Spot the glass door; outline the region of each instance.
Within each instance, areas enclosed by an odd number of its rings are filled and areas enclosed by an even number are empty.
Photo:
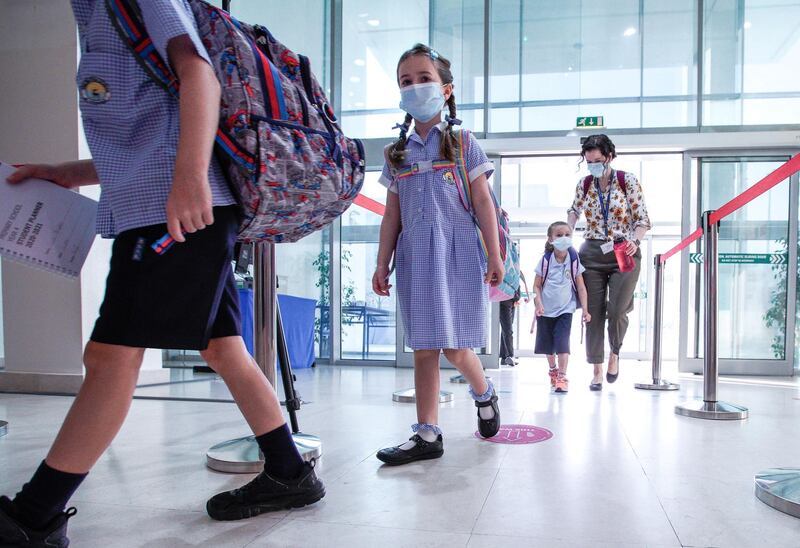
[[[797,272],[797,217],[796,176],[778,185],[723,220],[720,225],[719,246],[719,299],[718,322],[719,369],[721,374],[791,375],[793,371],[796,278]],[[686,220],[684,234],[698,226],[702,211],[716,209],[750,187],[789,159],[791,155],[753,156],[728,153],[724,156],[688,154],[686,160],[690,174],[689,203],[685,204]],[[704,351],[704,280],[702,264],[703,245],[701,239],[683,253],[682,300],[681,371],[702,372]]]

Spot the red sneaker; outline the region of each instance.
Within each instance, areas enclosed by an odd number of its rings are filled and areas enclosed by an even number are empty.
[[[553,389],[556,387],[556,383],[558,376],[559,371],[557,367],[554,367],[549,369],[549,374],[551,389]]]

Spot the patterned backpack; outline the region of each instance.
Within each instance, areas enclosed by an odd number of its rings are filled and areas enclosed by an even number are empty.
[[[242,219],[239,230],[239,241],[292,242],[326,226],[347,209],[360,191],[364,179],[365,157],[362,142],[344,136],[323,91],[311,71],[308,59],[291,51],[275,39],[265,27],[241,23],[224,11],[200,0],[189,0],[202,39],[222,87],[220,118],[216,139],[217,156],[242,209]],[[110,19],[147,73],[173,96],[178,97],[179,83],[154,47],[146,31],[136,0],[105,0]]]
[[[510,236],[508,222],[508,215],[500,206],[490,185],[489,192],[492,198],[496,211],[501,257],[504,263],[505,275],[499,286],[489,288],[489,301],[498,302],[513,299],[520,286],[520,263],[518,250]],[[470,141],[470,135],[468,130],[462,129],[456,132],[459,145],[456,157],[456,165],[460,180],[459,193],[463,206],[472,216],[484,252],[488,257],[488,249],[482,235],[476,215],[472,205],[471,188],[465,158],[466,148]]]

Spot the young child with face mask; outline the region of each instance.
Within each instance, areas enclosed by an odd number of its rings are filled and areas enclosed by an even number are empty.
[[[385,463],[395,465],[442,457],[443,440],[438,421],[440,373],[439,362],[442,352],[467,380],[478,412],[478,430],[483,437],[492,437],[499,431],[500,417],[496,394],[491,381],[485,377],[480,360],[472,349],[485,346],[488,303],[488,284],[496,285],[503,279],[504,269],[500,254],[496,214],[487,181],[494,168],[473,136],[463,134],[464,150],[459,149],[461,140],[452,126],[458,125],[450,62],[428,46],[417,44],[401,56],[396,69],[401,98],[400,107],[408,113],[400,129],[400,138],[385,148],[386,163],[380,180],[388,189],[385,215],[382,222],[376,271],[373,277],[373,289],[378,295],[389,296],[390,265],[393,255],[396,272],[398,303],[406,333],[406,343],[414,352],[417,422],[412,427],[413,435],[408,442],[380,450],[376,456]],[[482,251],[472,214],[465,209],[459,193],[459,171],[457,158],[462,158],[469,180],[474,211],[482,230],[488,253]],[[446,105],[450,114],[442,122],[440,113]]]
[[[568,393],[568,380],[566,375],[570,351],[570,338],[573,315],[579,304],[583,311],[582,320],[587,323],[591,321],[591,317],[587,310],[587,293],[583,278],[584,267],[580,262],[577,252],[572,246],[572,230],[566,222],[555,222],[548,227],[545,253],[536,268],[535,289],[536,339],[535,354],[545,354],[548,359],[551,388],[557,393]]]

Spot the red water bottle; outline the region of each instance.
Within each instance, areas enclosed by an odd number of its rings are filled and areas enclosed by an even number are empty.
[[[632,256],[628,255],[626,251],[627,247],[627,241],[622,238],[615,238],[613,248],[620,272],[628,272],[634,270],[635,266],[634,260]]]

